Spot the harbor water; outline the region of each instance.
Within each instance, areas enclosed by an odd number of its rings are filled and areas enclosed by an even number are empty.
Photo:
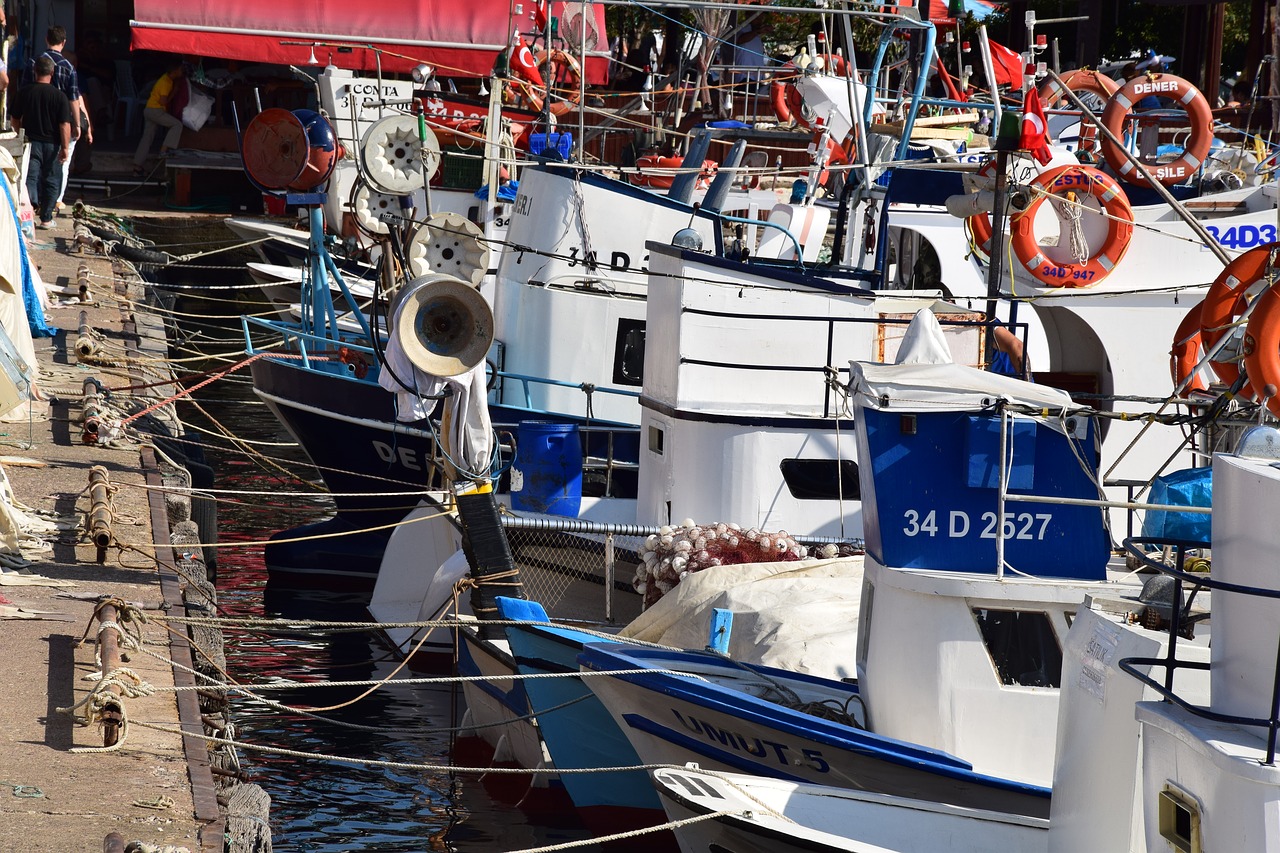
[[[231,710],[245,773],[270,794],[274,850],[284,853],[452,851],[510,851],[589,838],[569,810],[531,812],[499,797],[522,784],[509,777],[486,780],[449,772],[454,731],[463,713],[460,689],[449,685],[389,685],[370,691],[367,686],[300,687],[262,692],[263,702],[242,696],[233,697]],[[246,370],[200,389],[181,413],[206,446],[207,459],[216,472],[216,488],[225,493],[219,503],[218,590],[224,617],[286,616],[299,624],[288,633],[226,631],[226,654],[230,678],[243,684],[345,682],[421,676],[405,668],[392,675],[399,662],[368,631],[305,631],[305,620],[364,621],[368,617],[360,598],[272,586],[264,566],[262,544],[273,532],[322,519],[332,510],[328,499],[314,488],[315,472],[268,409],[254,397]],[[185,314],[224,315],[226,319],[194,330],[205,353],[234,353],[238,330],[223,302],[211,303],[185,299],[178,304]],[[232,431],[239,443],[204,434]],[[283,752],[255,751],[257,745]]]

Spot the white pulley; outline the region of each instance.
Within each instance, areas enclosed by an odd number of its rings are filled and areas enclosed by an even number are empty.
[[[434,175],[440,164],[441,156],[438,142],[433,132],[427,132],[424,139],[419,138],[417,119],[409,115],[393,115],[375,122],[365,134],[360,146],[365,173],[376,189],[395,195],[406,195],[424,187],[425,181]]]
[[[475,287],[479,286],[489,268],[489,252],[480,229],[461,214],[449,212],[435,213],[416,228],[407,245],[407,252],[410,274],[415,278],[432,274],[444,274],[468,281]]]
[[[378,191],[362,180],[358,182],[352,205],[352,210],[359,228],[364,232],[372,236],[383,236],[389,234],[389,226],[380,218],[383,213],[400,213],[399,197]]]

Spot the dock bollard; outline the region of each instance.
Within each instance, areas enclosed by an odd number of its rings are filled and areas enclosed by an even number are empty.
[[[114,746],[118,743],[124,718],[123,707],[119,700],[120,690],[115,684],[109,684],[108,688],[117,698],[101,700],[98,718],[102,725],[104,747]],[[98,652],[101,662],[103,673],[113,673],[122,666],[119,639],[119,627],[112,630],[100,630],[97,635]],[[116,606],[108,601],[99,604],[96,613],[100,624],[117,625],[119,614]]]
[[[90,296],[89,292],[90,286],[90,272],[87,264],[81,262],[78,268],[77,277],[78,299],[82,302],[86,302],[90,301]]]
[[[89,487],[91,502],[87,526],[90,539],[97,548],[97,561],[100,566],[105,563],[107,549],[113,541],[112,523],[113,515],[110,498],[112,490],[107,471],[103,466],[93,466],[89,472]]]
[[[87,311],[82,310],[80,314],[78,336],[75,346],[78,360],[84,361],[98,354],[99,347],[97,342],[92,335],[92,330],[89,325]]]
[[[100,383],[94,377],[88,377],[83,384],[82,407],[82,443],[89,445],[95,444],[98,440],[101,422],[101,402],[100,395],[103,389]]]
[[[117,832],[113,831],[104,838],[103,847],[103,853],[125,853],[126,845],[124,838]]]

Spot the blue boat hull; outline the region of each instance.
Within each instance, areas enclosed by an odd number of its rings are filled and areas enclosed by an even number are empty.
[[[702,653],[668,651],[613,644],[588,644],[579,659],[582,668],[602,671],[652,668],[653,672],[586,679],[646,763],[682,764],[694,760],[705,768],[747,773],[1035,817],[1049,817],[1050,789],[976,773],[966,761],[933,749],[888,738],[854,726],[828,720],[715,683],[668,674],[670,670],[707,674],[718,665],[726,676],[742,678],[743,666]],[[765,681],[797,678],[796,674],[771,674]]]
[[[539,731],[557,769],[636,766],[641,763],[633,748],[596,696],[576,677],[529,680],[523,683],[532,709],[537,715]],[[633,770],[613,773],[563,774],[560,781],[588,826],[601,832],[620,832],[664,823],[662,806],[646,772]],[[586,642],[599,641],[597,637],[566,629],[536,627],[506,626],[506,632],[520,673],[578,673],[576,658]]]

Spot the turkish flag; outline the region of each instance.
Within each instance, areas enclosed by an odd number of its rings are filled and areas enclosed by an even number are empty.
[[[523,37],[517,36],[516,43],[511,50],[511,67],[513,72],[538,87],[544,87],[545,83],[528,43]]]
[[[1036,88],[1030,87],[1026,93],[1019,148],[1027,151],[1043,166],[1052,159],[1052,153],[1048,146],[1046,129],[1047,125],[1042,103]]]
[[[989,44],[995,80],[993,86],[1004,85],[1019,89],[1022,85],[1023,69],[1024,65],[1022,55],[989,39]]]
[[[534,0],[534,13],[536,25],[539,31],[545,31],[549,20],[549,4],[550,0]]]

